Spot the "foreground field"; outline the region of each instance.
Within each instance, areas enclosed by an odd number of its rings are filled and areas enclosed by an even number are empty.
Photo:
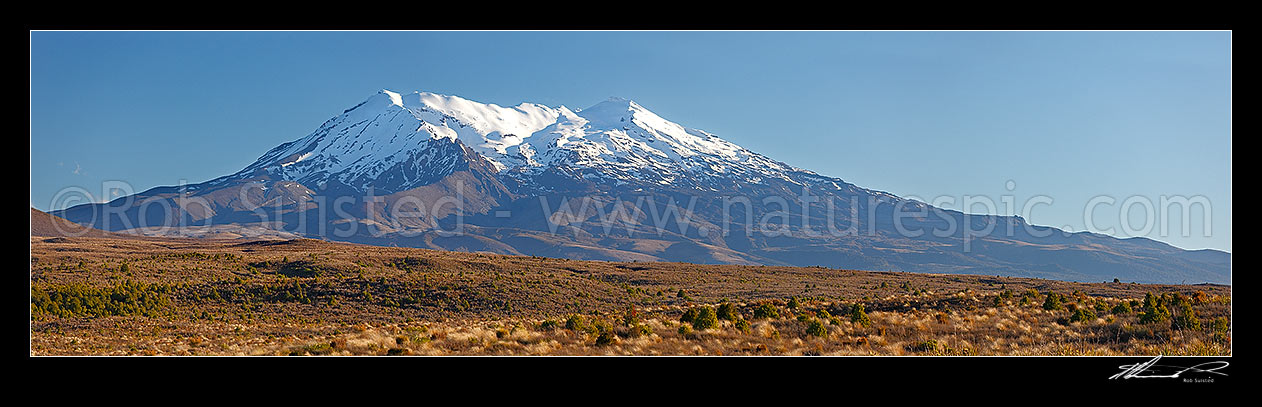
[[[310,240],[251,242],[187,239],[31,238],[31,353],[37,355],[1153,355],[1230,355],[1230,287],[1215,285],[1144,285],[1119,282],[1090,284],[995,276],[917,274],[808,268],[579,261],[339,244]]]

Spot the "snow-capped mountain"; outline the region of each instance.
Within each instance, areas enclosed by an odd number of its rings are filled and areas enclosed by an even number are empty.
[[[239,172],[198,184],[157,188],[102,204],[86,204],[53,213],[103,230],[153,234],[145,225],[239,226],[293,234],[373,244],[589,259],[825,266],[858,269],[1030,276],[1083,281],[1124,280],[1146,282],[1230,282],[1230,254],[1216,251],[1187,251],[1144,238],[1126,239],[1028,225],[1019,217],[964,214],[911,201],[782,163],[704,131],[673,123],[631,100],[612,98],[582,110],[527,103],[506,107],[426,92],[400,93],[383,90],[320,125],[309,135],[273,148]],[[995,226],[982,235],[968,235],[970,227]],[[420,210],[421,216],[400,216],[398,209]],[[895,205],[921,215],[896,216]],[[770,223],[773,230],[752,230],[753,223]],[[800,198],[808,191],[815,199],[812,204]],[[161,201],[163,211],[144,208]],[[925,232],[951,229],[947,234]]]
[[[552,168],[588,168],[588,179],[617,185],[649,183],[716,190],[723,185],[719,179],[757,183],[766,178],[790,179],[789,172],[811,173],[780,163],[701,130],[686,128],[657,115],[631,100],[613,98],[582,110],[526,103],[513,107],[484,104],[457,97],[421,92],[402,94],[384,90],[325,123],[308,136],[273,149],[236,174],[215,181],[221,183],[262,175],[294,181],[316,188],[333,182],[361,191],[371,187],[381,191],[396,192],[428,184],[452,171],[459,164],[459,155],[450,153],[457,139],[489,162],[498,171],[529,185],[531,177]],[[381,175],[392,173],[401,175],[384,183]]]
[[[686,128],[663,118],[631,100],[612,98],[576,113],[562,107],[557,121],[506,151],[501,160],[515,165],[510,170],[528,174],[537,172],[544,168],[563,166],[583,167],[597,170],[604,179],[620,184],[645,182],[682,187],[713,187],[712,179],[723,178],[754,182],[766,177],[787,178],[786,173],[793,171],[803,171],[775,161],[701,130]]]
[[[520,144],[524,138],[556,121],[560,110],[539,105],[525,104],[508,108],[474,102],[457,97],[418,92],[404,95],[384,90],[326,122],[307,137],[277,146],[238,173],[211,182],[219,184],[260,176],[296,181],[317,188],[324,188],[331,183],[347,186],[358,192],[373,188],[386,193],[401,191],[429,184],[455,170],[463,160],[457,140],[483,156],[497,171],[504,168],[497,159],[508,148]]]

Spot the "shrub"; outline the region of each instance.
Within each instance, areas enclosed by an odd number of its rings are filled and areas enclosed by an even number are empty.
[[[1216,338],[1220,339],[1224,339],[1228,334],[1230,330],[1230,324],[1228,318],[1224,317],[1217,317],[1210,323],[1210,327]]]
[[[1069,322],[1081,322],[1085,323],[1093,321],[1097,318],[1097,315],[1089,308],[1082,307],[1084,308],[1077,308],[1074,312],[1069,319]]]
[[[692,321],[693,328],[700,330],[705,330],[714,328],[718,326],[718,318],[713,308],[703,306],[698,309],[696,316]]]
[[[1128,314],[1133,312],[1133,311],[1129,303],[1124,301],[1125,302],[1121,302],[1112,308],[1111,312],[1114,314]]]
[[[1184,329],[1193,330],[1201,330],[1201,323],[1194,310],[1190,307],[1181,308],[1179,313],[1173,316],[1172,323],[1172,328],[1178,330]]]
[[[31,314],[61,317],[93,317],[138,315],[149,316],[158,316],[172,306],[168,297],[172,290],[169,286],[136,282],[129,280],[109,287],[99,288],[79,283],[59,285],[47,285],[31,286]]]
[[[824,320],[832,319],[832,315],[826,310],[820,309],[817,313],[817,317]]]
[[[680,322],[685,322],[689,323],[693,322],[696,317],[698,312],[696,308],[690,308],[683,313],[679,319]]]
[[[1195,312],[1190,301],[1186,298],[1176,294],[1175,298],[1175,305],[1178,311],[1173,317],[1172,328],[1178,330],[1182,329],[1197,330],[1201,330],[1201,323]]]
[[[1063,310],[1064,307],[1061,295],[1053,292],[1048,292],[1044,303],[1041,307],[1045,310]]]
[[[613,336],[612,332],[608,331],[602,331],[596,339],[595,344],[598,346],[606,346],[612,344],[613,340]]]
[[[812,320],[809,324],[806,330],[807,334],[818,337],[824,337],[828,335],[828,332],[826,328],[823,323],[818,320]]]
[[[586,325],[585,320],[581,315],[572,315],[568,317],[565,323],[565,329],[575,331],[583,329]]]
[[[717,314],[717,318],[730,321],[735,321],[740,318],[736,311],[736,307],[732,304],[728,303],[723,303],[718,307]]]
[[[603,320],[594,320],[590,325],[587,330],[590,333],[594,334],[601,333],[601,334],[613,331],[613,326],[609,323]]]
[[[1171,315],[1169,310],[1164,303],[1163,299],[1155,296],[1151,293],[1147,293],[1143,305],[1143,309],[1139,316],[1139,322],[1147,324],[1164,322],[1169,320]]]
[[[763,303],[756,308],[754,312],[754,319],[778,319],[780,316],[778,311],[775,307],[768,303]]]
[[[626,313],[623,315],[622,322],[625,326],[632,327],[639,323],[639,315],[637,311],[632,307],[628,309]]]
[[[631,328],[629,333],[631,337],[636,337],[649,336],[653,334],[652,328],[646,325],[642,324],[637,324]]]
[[[798,301],[797,297],[793,297],[787,302],[787,307],[791,309],[796,309],[800,306],[800,302]]]
[[[939,349],[940,345],[937,341],[933,339],[926,340],[917,342],[907,345],[906,349],[913,352],[935,352]]]
[[[738,330],[743,333],[749,333],[751,329],[749,322],[742,318],[743,319],[737,319],[734,323],[734,327]]]
[[[691,335],[693,332],[693,330],[691,326],[687,324],[680,324],[682,325],[678,328],[677,333],[686,337]]]
[[[546,320],[541,322],[539,326],[539,330],[544,331],[551,331],[555,330],[560,327],[560,323],[554,320]]]
[[[860,303],[852,307],[850,316],[851,318],[851,323],[858,324],[864,327],[869,327],[871,324],[871,322],[865,311],[865,306]]]
[[[1170,319],[1170,313],[1168,309],[1162,305],[1158,307],[1148,308],[1139,314],[1139,321],[1142,323],[1149,324],[1165,322]]]

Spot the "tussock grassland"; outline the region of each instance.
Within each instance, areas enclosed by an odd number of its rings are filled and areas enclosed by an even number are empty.
[[[809,268],[581,261],[340,244],[309,240],[250,242],[183,239],[33,238],[31,244],[31,353],[37,355],[1153,355],[1230,355],[1230,287],[1214,285],[1148,285],[1124,283],[1076,283],[996,276],[916,274]]]

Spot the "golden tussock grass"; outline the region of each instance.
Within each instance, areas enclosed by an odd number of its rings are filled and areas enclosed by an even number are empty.
[[[819,355],[1230,355],[1230,287],[1083,283],[987,276],[949,276],[808,268],[698,265],[682,263],[614,263],[335,244],[313,241],[246,243],[227,241],[62,238],[32,241],[31,282],[32,295],[31,354],[41,355]],[[1174,329],[1170,322],[1141,323],[1137,312],[1114,314],[1110,311],[1121,302],[1141,302],[1148,292],[1181,294],[1201,321],[1196,329]],[[739,323],[721,319],[715,328],[700,330],[679,318],[687,309],[731,303]],[[1043,310],[1043,295],[1049,291],[1065,295],[1066,309]],[[1083,322],[1070,322],[1071,305],[1097,310],[1108,309]],[[755,318],[759,306],[778,310],[779,317]],[[99,294],[127,286],[127,299]],[[850,314],[861,303],[867,321]],[[1227,330],[1211,321],[1227,319]],[[583,321],[566,326],[575,314]]]

